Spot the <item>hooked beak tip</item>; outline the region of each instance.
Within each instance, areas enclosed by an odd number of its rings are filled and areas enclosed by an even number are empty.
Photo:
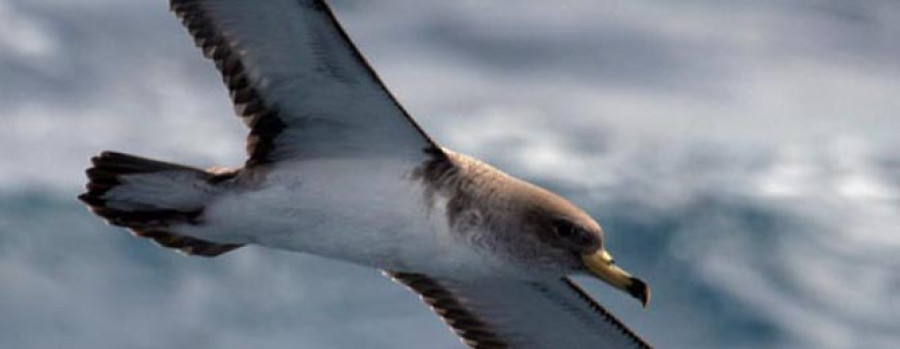
[[[646,283],[641,280],[637,278],[632,277],[628,290],[629,294],[639,300],[644,308],[646,308],[649,302],[651,297],[651,293],[649,288]]]
[[[601,250],[591,254],[586,254],[582,256],[583,261],[590,273],[612,286],[627,293],[641,302],[644,307],[648,305],[650,298],[650,290],[646,283],[639,279],[634,277],[614,264],[612,258],[607,252]]]

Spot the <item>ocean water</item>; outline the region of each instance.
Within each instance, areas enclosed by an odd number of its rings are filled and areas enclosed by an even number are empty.
[[[594,279],[578,279],[599,301],[659,348],[892,348],[900,346],[900,132],[900,7],[889,1],[683,2],[524,2],[514,7],[465,1],[430,5],[402,0],[375,2],[335,1],[338,16],[393,91],[437,141],[558,192],[585,208],[603,225],[618,263],[650,283],[654,297],[647,309]],[[460,348],[458,340],[414,295],[370,269],[318,257],[250,247],[214,259],[190,258],[160,248],[100,222],[77,202],[89,156],[109,148],[199,166],[241,163],[244,128],[231,114],[227,98],[211,65],[201,59],[163,1],[109,1],[0,0],[0,100],[5,107],[0,135],[0,347],[5,348],[423,348]]]

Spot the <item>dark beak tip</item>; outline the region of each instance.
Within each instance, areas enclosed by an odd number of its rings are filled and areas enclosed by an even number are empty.
[[[646,308],[649,302],[651,297],[651,293],[649,288],[646,283],[641,280],[636,278],[631,278],[631,284],[628,289],[629,293],[634,297],[641,301],[643,307]]]

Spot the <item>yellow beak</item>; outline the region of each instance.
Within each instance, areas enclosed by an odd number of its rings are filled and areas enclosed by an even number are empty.
[[[610,285],[627,293],[641,301],[642,305],[646,307],[650,299],[650,288],[641,280],[632,276],[628,273],[614,264],[612,256],[606,250],[600,249],[596,253],[582,255],[582,259],[585,264],[592,274]]]

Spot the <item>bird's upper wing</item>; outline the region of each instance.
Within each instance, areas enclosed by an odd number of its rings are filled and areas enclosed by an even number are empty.
[[[171,8],[180,18],[206,56],[214,61],[222,74],[238,114],[251,129],[247,142],[249,157],[248,166],[292,159],[328,157],[379,156],[402,156],[436,148],[428,136],[421,130],[392,96],[349,39],[326,4],[320,0],[171,0]]]
[[[650,348],[649,344],[644,341],[608,312],[568,278],[549,283],[532,283],[508,280],[486,280],[475,282],[466,282],[437,279],[419,274],[385,272],[388,276],[412,289],[448,324],[465,343],[474,348]]]

